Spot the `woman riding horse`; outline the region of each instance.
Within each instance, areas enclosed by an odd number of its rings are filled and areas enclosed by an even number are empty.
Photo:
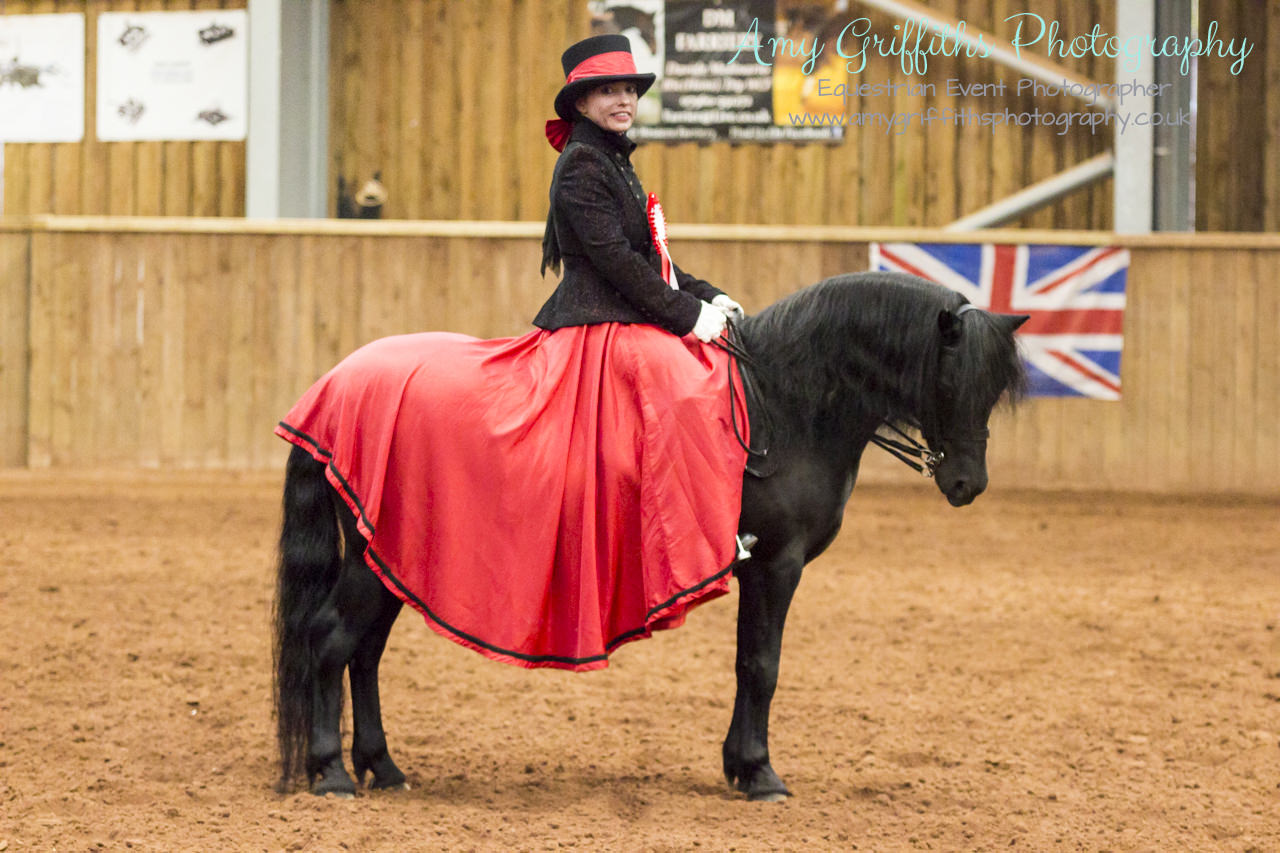
[[[560,118],[547,126],[562,150],[552,182],[542,268],[564,269],[563,278],[534,321],[538,329],[516,338],[490,342],[429,333],[389,339],[363,347],[309,390],[276,432],[331,465],[331,477],[363,524],[371,568],[439,633],[495,659],[530,667],[601,668],[618,645],[682,623],[687,609],[728,592],[730,567],[740,555],[735,539],[747,455],[737,431],[745,431],[746,409],[727,354],[709,345],[741,308],[721,291],[673,266],[670,287],[650,229],[643,190],[628,159],[633,145],[626,137],[640,95],[654,76],[637,73],[624,36],[597,36],[569,47],[562,60],[568,80],[554,102]]]
[[[357,782],[372,773],[371,788],[401,788],[406,778],[390,756],[381,718],[378,668],[391,627],[406,602],[419,611],[432,629],[489,657],[528,667],[599,668],[620,644],[680,623],[689,607],[727,591],[730,571],[738,575],[737,696],[722,752],[725,778],[752,799],[780,799],[789,792],[772,767],[767,734],[787,608],[803,568],[835,539],[864,449],[883,425],[918,428],[929,451],[924,466],[953,506],[968,504],[986,487],[987,421],[997,401],[1023,384],[1013,332],[1024,319],[979,311],[954,292],[910,276],[882,273],[836,276],[791,295],[738,324],[742,342],[752,356],[746,393],[726,353],[710,345],[737,304],[670,265],[657,226],[649,233],[624,133],[647,77],[636,74],[623,39],[585,41],[567,51],[555,140],[566,143],[553,180],[544,259],[563,262],[566,276],[538,317],[539,329],[520,337],[486,341],[455,334],[424,333],[381,339],[359,349],[312,386],[276,430],[293,445],[285,480],[274,625],[275,703],[283,789],[302,771],[316,794],[354,795]],[[745,476],[749,421],[769,440],[768,464]],[[350,673],[353,777],[342,761],[343,679]],[[750,561],[738,562],[733,537],[740,524],[760,536]]]
[[[543,249],[542,272],[564,270],[561,282],[534,319],[534,325],[548,331],[579,327],[582,338],[601,341],[605,360],[616,346],[670,363],[681,374],[675,387],[634,388],[635,392],[665,411],[670,394],[711,404],[670,425],[672,430],[703,436],[702,442],[728,444],[729,438],[713,426],[727,411],[718,393],[721,379],[698,367],[697,360],[708,357],[696,347],[672,339],[691,335],[706,344],[722,335],[729,317],[743,318],[742,307],[722,291],[678,268],[665,253],[665,223],[655,222],[654,197],[648,200],[629,158],[636,145],[625,136],[635,118],[639,100],[655,81],[655,74],[637,72],[627,37],[601,34],[569,46],[560,59],[567,80],[553,102],[558,118],[547,122],[546,136],[560,156],[554,169]],[[723,542],[734,536],[735,524],[722,512],[739,504],[741,469],[726,478],[696,482],[688,526],[701,526],[704,536]],[[635,381],[604,364],[602,380],[626,387]],[[710,562],[703,567],[707,575],[720,572],[725,566]],[[725,519],[715,527],[699,523],[719,516]],[[596,367],[584,364],[594,384]],[[629,452],[624,440],[618,451]],[[670,334],[655,334],[653,326]]]

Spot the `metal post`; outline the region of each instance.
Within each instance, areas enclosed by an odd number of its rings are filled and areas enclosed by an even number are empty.
[[[1188,73],[1182,74],[1179,57],[1163,56],[1156,59],[1155,80],[1162,88],[1155,101],[1156,112],[1164,116],[1189,117],[1189,124],[1163,123],[1155,127],[1153,216],[1156,231],[1192,231],[1195,227],[1195,173],[1197,60],[1192,56]],[[1160,40],[1172,35],[1182,39],[1198,32],[1198,0],[1164,0],[1156,6],[1156,32]]]
[[[1074,191],[1087,186],[1112,174],[1115,160],[1111,152],[1105,152],[1045,180],[1037,183],[945,226],[944,231],[966,231],[997,226],[1014,220],[1025,214],[1038,209]]]
[[[1149,233],[1153,228],[1153,165],[1154,137],[1151,119],[1155,110],[1154,98],[1149,93],[1155,80],[1154,63],[1150,56],[1140,57],[1136,68],[1128,67],[1134,60],[1122,55],[1116,59],[1116,83],[1134,83],[1144,94],[1127,95],[1117,108],[1133,118],[1127,126],[1117,121],[1114,139],[1114,149],[1116,160],[1114,186],[1114,230],[1118,233]],[[1116,0],[1116,35],[1121,45],[1131,39],[1140,44],[1153,34],[1155,23],[1155,0]]]
[[[329,3],[312,0],[284,0],[283,9],[281,88],[281,173],[280,180],[281,216],[322,217],[327,216]]]
[[[328,3],[309,0],[249,0],[249,129],[246,159],[246,215],[252,218],[325,217],[327,193]]]

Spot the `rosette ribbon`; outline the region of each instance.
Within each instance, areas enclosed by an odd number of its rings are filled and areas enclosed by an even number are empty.
[[[661,263],[661,273],[663,278],[672,289],[679,289],[675,274],[675,268],[668,249],[667,226],[664,213],[660,202],[655,193],[648,193],[647,212],[653,242]]]

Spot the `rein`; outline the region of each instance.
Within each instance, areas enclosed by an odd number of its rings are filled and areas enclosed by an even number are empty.
[[[727,323],[725,335],[712,341],[712,345],[729,355],[731,361],[737,362],[743,386],[742,390],[744,401],[750,403],[753,381],[747,367],[755,367],[756,363],[743,344],[741,333],[731,318]],[[734,379],[731,365],[728,376],[731,421],[735,436],[740,446],[748,455],[747,472],[757,477],[763,477],[767,474],[750,463],[751,456],[763,461],[769,455],[768,438],[772,432],[772,425],[768,416],[767,407],[758,406],[761,423],[759,431],[765,438],[765,446],[759,450],[752,448],[749,441],[744,440],[736,415]]]
[[[901,441],[878,434],[873,435],[870,441],[919,473],[926,478],[932,478],[945,457],[945,453],[941,451],[935,453],[927,446],[904,432],[887,419],[881,423],[900,437]]]
[[[926,478],[932,478],[945,457],[945,452],[941,451],[934,452],[925,444],[908,435],[886,419],[882,424],[901,437],[901,441],[877,434],[873,435],[870,441],[888,452]],[[989,437],[989,430],[984,427],[973,434],[943,439],[952,443],[986,441]]]

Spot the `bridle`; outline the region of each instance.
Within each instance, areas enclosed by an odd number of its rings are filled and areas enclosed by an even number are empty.
[[[881,435],[878,430],[869,440],[928,479],[932,478],[946,457],[943,450],[933,451],[927,442],[922,442],[904,432],[886,417],[880,425],[896,434],[897,438]],[[712,341],[712,345],[722,350],[738,362],[742,378],[744,399],[749,399],[750,373],[743,367],[754,366],[754,360],[743,345],[741,334],[734,322],[729,320],[725,335]],[[766,446],[759,450],[753,448],[744,440],[736,415],[734,380],[730,369],[729,377],[730,415],[735,436],[740,446],[748,455],[748,460],[754,457],[764,462],[768,454],[767,438],[772,434],[772,425],[766,421],[759,431],[766,437]],[[940,442],[952,443],[986,441],[990,432],[985,426],[972,433],[953,436],[940,436]],[[971,310],[980,310],[977,306],[967,303],[955,310],[958,317]],[[758,469],[754,470],[749,461],[746,470],[757,476],[765,476]],[[761,411],[767,419],[767,406]]]
[[[905,433],[890,421],[884,420],[881,424],[898,435],[899,440],[875,433],[870,441],[885,450],[910,467],[927,478],[932,478],[945,458],[945,451],[934,451],[926,444]],[[984,427],[974,433],[956,437],[941,438],[940,442],[952,443],[986,441],[989,437],[989,429]]]
[[[938,468],[945,459],[945,450],[933,451],[927,442],[921,442],[904,432],[887,418],[882,421],[881,426],[887,428],[897,435],[898,439],[888,437],[877,433],[869,440],[927,478],[933,478]],[[939,443],[950,443],[986,441],[989,437],[989,429],[985,426],[973,433],[956,436],[939,436]],[[955,313],[958,318],[970,310],[980,310],[977,306],[967,303],[958,308]]]
[[[881,425],[891,430],[902,440],[887,437],[877,433],[872,436],[870,441],[927,478],[932,478],[945,458],[945,451],[933,451],[925,444],[904,432],[888,420],[884,420]]]

